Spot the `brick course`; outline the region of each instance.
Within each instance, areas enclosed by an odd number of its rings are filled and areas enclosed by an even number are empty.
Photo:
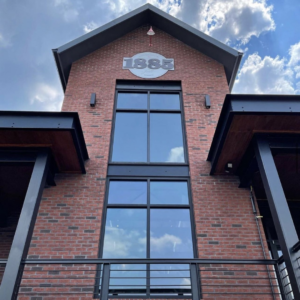
[[[229,92],[224,70],[221,64],[191,48],[154,27],[153,47],[149,48],[149,38],[146,34],[147,28],[141,27],[108,45],[73,63],[66,91],[62,111],[78,111],[79,113],[90,158],[86,163],[87,174],[60,174],[56,176],[57,186],[45,189],[43,195],[28,257],[43,258],[96,258],[98,254],[102,209],[105,191],[105,183],[110,143],[116,79],[143,80],[133,75],[129,70],[122,70],[122,57],[130,57],[139,52],[155,52],[175,59],[175,69],[154,80],[180,80],[182,84],[185,122],[191,178],[192,194],[196,224],[198,254],[200,258],[263,259],[263,254],[251,206],[248,189],[238,189],[239,179],[232,176],[209,176],[210,163],[206,161],[208,153],[225,96]],[[204,102],[204,94],[209,94],[211,98],[211,109],[205,109]],[[89,107],[90,93],[96,93],[97,102],[94,108]],[[81,299],[75,295],[58,299]],[[18,299],[29,300],[25,296]],[[204,299],[215,299],[210,296]]]

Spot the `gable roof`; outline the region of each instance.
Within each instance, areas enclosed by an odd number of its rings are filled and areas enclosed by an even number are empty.
[[[230,90],[232,89],[234,82],[240,63],[243,54],[196,29],[177,19],[155,7],[150,4],[145,4],[139,8],[120,17],[80,37],[56,49],[52,49],[62,85],[65,91],[67,84],[72,63],[121,37],[139,27],[145,24],[150,24],[162,30],[191,47],[197,50],[220,63],[224,66],[227,80]]]

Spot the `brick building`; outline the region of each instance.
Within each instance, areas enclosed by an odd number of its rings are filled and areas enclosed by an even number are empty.
[[[300,299],[300,271],[298,261],[299,204],[298,159],[300,97],[285,95],[230,95],[240,62],[242,54],[148,4],[53,51],[65,95],[61,113],[30,112],[0,112],[0,236],[1,300],[16,299],[27,300],[115,298],[232,299]],[[150,25],[156,35],[148,36]]]

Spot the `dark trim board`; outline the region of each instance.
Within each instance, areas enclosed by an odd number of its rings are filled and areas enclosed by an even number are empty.
[[[68,80],[72,63],[80,59],[98,49],[108,44],[143,25],[150,24],[162,30],[191,47],[224,65],[227,80],[230,90],[232,89],[234,82],[241,60],[243,54],[234,49],[203,33],[157,8],[148,3],[139,8],[130,12],[70,42],[53,50],[54,57],[62,85],[65,91]]]
[[[235,116],[239,115],[244,116],[250,115],[257,116],[271,116],[269,115],[278,116],[298,116],[300,121],[300,95],[259,95],[227,94],[224,103],[217,126],[213,139],[207,160],[211,162],[211,175],[215,174],[216,167],[224,146],[227,135],[230,131],[230,127]],[[271,126],[268,130],[272,130]]]

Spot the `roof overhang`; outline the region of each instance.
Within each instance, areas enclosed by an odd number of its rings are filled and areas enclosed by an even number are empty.
[[[11,149],[32,149],[47,148],[51,150],[52,156],[55,162],[57,172],[68,173],[85,173],[84,161],[88,159],[88,154],[79,118],[78,113],[74,112],[35,112],[13,111],[0,111],[0,150]]]
[[[225,167],[228,163],[232,163],[232,167],[231,174],[237,174],[242,160],[254,136],[258,134],[268,134],[269,136],[290,135],[300,134],[300,95],[245,95],[231,94],[226,96],[209,153],[208,159],[211,163],[211,175],[215,174],[217,175],[226,174]]]
[[[53,50],[55,60],[62,85],[65,91],[67,84],[72,63],[80,59],[98,49],[108,44],[141,26],[145,24],[150,24],[162,30],[191,47],[219,62],[224,66],[227,80],[230,90],[232,89],[234,82],[240,63],[243,54],[222,43],[179,20],[149,4],[145,4],[139,8],[104,25],[58,48]]]

